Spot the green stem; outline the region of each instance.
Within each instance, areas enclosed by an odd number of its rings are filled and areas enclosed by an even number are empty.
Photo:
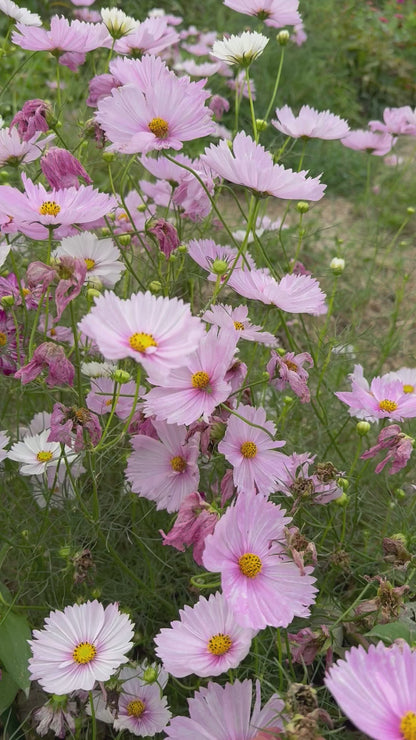
[[[254,106],[251,90],[249,71],[249,67],[245,67],[245,74],[247,89],[248,96],[250,108],[251,118],[253,130],[254,140],[258,143],[258,134]]]
[[[96,740],[97,732],[96,717],[92,691],[90,691],[89,694],[89,700],[91,713],[92,729],[92,740]]]
[[[270,100],[269,104],[263,120],[267,121],[274,104],[280,82],[284,59],[284,46],[281,49],[281,55],[278,69],[272,96]]]

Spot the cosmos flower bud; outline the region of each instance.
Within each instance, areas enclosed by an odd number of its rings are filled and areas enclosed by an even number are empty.
[[[371,428],[371,426],[369,422],[365,421],[361,421],[357,423],[356,428],[357,433],[359,436],[363,436],[367,435]]]
[[[220,276],[225,274],[227,272],[228,268],[228,263],[224,260],[219,259],[215,259],[212,264],[212,269],[213,273]]]
[[[263,119],[256,119],[256,126],[258,131],[264,131],[268,126],[268,122]]]
[[[162,288],[162,283],[161,285],[160,281],[155,280],[151,281],[151,282],[148,287],[149,289],[152,293],[156,293],[160,292]]]
[[[345,260],[341,258],[333,258],[330,264],[330,267],[334,275],[338,276],[339,275],[344,271],[345,267]]]
[[[2,308],[6,309],[13,306],[15,302],[14,296],[12,295],[6,295],[1,298],[0,303],[2,307]]]
[[[127,371],[120,369],[116,369],[112,375],[113,380],[118,383],[123,384],[128,383],[131,379],[131,375]]]
[[[287,29],[283,29],[276,35],[276,39],[280,46],[286,46],[290,38],[290,34],[288,30]]]
[[[309,210],[309,203],[305,201],[298,201],[298,202],[296,206],[297,211],[302,214],[307,213]]]
[[[98,288],[89,288],[87,291],[87,296],[88,300],[92,301],[95,298],[100,296],[101,294],[99,290],[96,289]]]
[[[121,246],[126,247],[130,245],[131,241],[131,235],[129,234],[122,234],[118,236],[118,241]]]

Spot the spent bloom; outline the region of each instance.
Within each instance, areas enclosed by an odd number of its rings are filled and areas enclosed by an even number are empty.
[[[30,26],[42,26],[42,21],[39,15],[30,11],[26,8],[22,8],[12,0],[0,0],[0,11],[14,20],[19,22],[23,25]]]
[[[293,138],[316,138],[328,140],[340,139],[346,136],[349,131],[348,123],[343,119],[327,110],[322,112],[319,112],[307,105],[302,106],[297,117],[295,116],[289,106],[285,105],[280,109],[276,109],[275,114],[277,120],[272,120],[273,126],[283,133]]]
[[[255,494],[240,493],[235,504],[230,506],[217,524],[213,534],[206,536],[203,563],[207,570],[221,573],[222,590],[239,624],[261,630],[268,625],[276,627],[287,627],[295,616],[308,617],[317,590],[313,585],[315,579],[310,576],[312,568],[307,566],[302,573],[284,551],[285,527],[292,521],[285,516],[280,507]]]
[[[96,681],[107,681],[122,663],[126,662],[125,654],[132,648],[133,626],[128,616],[120,612],[116,603],[110,604],[105,608],[98,600],[66,607],[63,611],[52,611],[45,621],[45,629],[33,631],[33,639],[29,642],[32,652],[32,658],[28,661],[32,680],[38,680],[44,690],[48,693],[66,694],[72,691],[83,690],[88,691],[92,689]]]
[[[355,726],[373,740],[413,740],[416,732],[416,718],[414,697],[416,689],[416,653],[404,642],[387,647],[380,641],[375,645],[370,645],[367,653],[362,646],[354,647],[347,651],[344,658],[331,667],[325,679],[325,683],[346,715]]]
[[[66,356],[63,348],[53,342],[44,342],[35,349],[32,359],[15,373],[15,377],[21,380],[23,386],[37,378],[43,370],[47,370],[46,384],[50,387],[62,384],[72,385],[75,373],[74,365],[69,361]]]
[[[180,612],[180,620],[173,621],[170,628],[164,628],[155,636],[156,653],[161,660],[165,669],[174,676],[180,678],[193,673],[201,677],[216,676],[238,666],[249,652],[254,631],[239,625],[222,594],[217,592],[207,599],[201,596],[194,607],[185,606]]]
[[[228,683],[224,686],[211,682],[194,694],[194,698],[188,699],[189,713],[190,717],[174,717],[166,729],[166,737],[172,740],[255,740],[260,738],[259,729],[264,729],[262,740],[275,740],[274,731],[279,736],[283,726],[279,716],[284,708],[284,704],[277,694],[273,695],[261,710],[260,681],[256,681],[255,688],[255,705],[251,712],[252,696],[252,681],[247,679],[241,682],[237,680],[232,684]]]
[[[224,4],[234,10],[241,13],[255,16],[264,21],[266,25],[278,28],[289,25],[296,25],[301,23],[301,17],[298,12],[299,0],[224,0]]]
[[[32,99],[25,102],[21,110],[17,112],[11,122],[10,127],[16,126],[20,137],[25,141],[31,140],[36,133],[49,131],[49,124],[46,118],[52,113],[50,104],[40,99]]]
[[[72,187],[76,189],[80,188],[79,177],[88,185],[92,185],[92,180],[77,158],[67,150],[56,147],[52,147],[48,151],[41,159],[41,168],[44,175],[49,184],[49,186],[57,190]]]
[[[373,378],[370,385],[363,375],[363,369],[361,365],[354,365],[354,371],[350,376],[352,391],[334,393],[338,398],[349,406],[349,415],[372,422],[384,418],[401,422],[405,418],[412,418],[416,416],[416,393],[405,393],[402,380],[397,379],[389,380],[388,376]]]
[[[236,64],[240,66],[248,66],[257,58],[262,54],[268,42],[268,38],[260,33],[246,31],[239,35],[232,35],[229,37],[224,37],[222,41],[218,40],[214,42],[211,55],[221,60],[230,65]]]
[[[163,538],[163,545],[168,545],[173,547],[182,552],[185,550],[185,545],[189,546],[193,544],[193,556],[196,563],[202,566],[202,555],[205,543],[205,539],[207,535],[212,533],[218,520],[218,515],[201,496],[198,492],[195,491],[186,496],[180,505],[178,515],[174,525],[167,535],[162,531],[160,532]]]
[[[264,409],[250,406],[239,405],[228,421],[225,434],[218,446],[219,452],[223,454],[233,467],[233,479],[239,493],[245,494],[257,492],[266,496],[274,490],[276,479],[284,468],[287,456],[275,450],[285,445],[285,441],[277,441],[273,439],[276,429],[274,423],[266,420],[266,413]]]
[[[51,417],[51,427],[48,441],[57,442],[66,444],[76,452],[83,450],[86,445],[85,441],[88,440],[88,443],[93,446],[97,445],[101,437],[101,428],[97,416],[86,408],[74,406],[67,407],[60,403],[55,403],[53,409]]]
[[[234,139],[232,151],[224,139],[217,145],[212,145],[206,149],[203,159],[213,171],[223,178],[238,185],[243,185],[263,197],[270,195],[284,199],[309,200],[316,201],[323,198],[325,187],[318,178],[309,178],[306,171],[294,172],[278,164],[274,164],[272,156],[262,145],[258,144],[248,135],[243,132],[239,132]]]
[[[394,474],[406,466],[413,450],[414,440],[413,438],[403,433],[398,425],[393,424],[382,429],[378,437],[377,444],[364,452],[361,456],[361,459],[369,459],[375,456],[380,452],[387,452],[386,457],[376,466],[375,471],[376,474],[380,473],[387,464],[391,463],[389,471],[390,475]]]
[[[123,300],[108,290],[103,295],[97,298],[95,304],[89,313],[79,322],[79,329],[97,343],[100,351],[106,359],[115,360],[130,357],[144,366],[146,370],[159,368],[166,376],[166,370],[182,364],[184,360],[197,346],[203,331],[202,323],[198,318],[191,316],[189,305],[176,298],[156,297],[149,292],[133,294],[129,299]]]
[[[294,453],[286,458],[285,465],[276,484],[276,490],[294,499],[294,510],[303,500],[315,504],[325,504],[342,496],[343,490],[338,484],[339,473],[332,463],[328,462],[315,464],[315,457],[306,452],[301,454]],[[315,466],[310,470],[311,465]]]
[[[313,361],[310,353],[301,353],[297,355],[293,352],[289,352],[282,356],[273,351],[271,354],[271,358],[267,364],[266,369],[270,376],[270,382],[277,390],[282,391],[289,385],[294,392],[300,399],[302,403],[310,402],[310,392],[307,383],[309,376],[307,371],[303,366],[306,362],[309,366],[313,366]]]

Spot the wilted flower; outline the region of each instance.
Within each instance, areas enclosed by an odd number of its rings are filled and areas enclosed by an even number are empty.
[[[52,147],[48,151],[41,159],[41,169],[51,187],[59,190],[65,188],[73,187],[77,189],[80,187],[79,178],[83,179],[87,185],[92,184],[92,180],[79,161],[67,150],[56,147]]]
[[[162,218],[153,220],[151,224],[147,229],[148,232],[154,236],[158,243],[160,249],[167,259],[170,255],[179,245],[180,241],[176,228],[170,223]]]
[[[77,452],[81,451],[85,446],[85,439],[87,438],[92,446],[96,446],[101,438],[101,428],[97,415],[85,408],[73,406],[67,407],[60,403],[55,403],[53,409],[51,419],[51,427],[48,441],[59,442],[66,444]]]
[[[383,428],[378,437],[378,441],[376,445],[367,450],[361,455],[361,459],[369,459],[375,456],[380,452],[386,450],[388,451],[386,457],[376,466],[375,471],[376,474],[380,473],[388,463],[392,463],[388,472],[391,476],[406,466],[413,450],[414,442],[413,438],[403,433],[398,425],[393,425]]]
[[[294,392],[300,399],[302,403],[310,402],[310,392],[307,383],[309,376],[307,370],[301,366],[306,362],[309,366],[313,366],[313,361],[310,353],[302,353],[297,355],[293,352],[289,352],[282,356],[272,350],[271,357],[267,365],[266,369],[270,376],[270,382],[277,390],[283,391],[288,384]]]
[[[205,543],[206,536],[214,531],[219,516],[201,496],[198,492],[193,492],[186,496],[181,503],[175,523],[167,535],[161,530],[160,532],[163,538],[163,545],[169,545],[182,552],[185,550],[185,546],[193,545],[193,556],[196,563],[202,566],[202,555]]]
[[[28,364],[22,367],[15,373],[15,377],[21,380],[22,384],[27,384],[39,376],[43,370],[47,370],[48,374],[46,378],[46,384],[50,387],[62,384],[72,385],[75,373],[72,363],[68,360],[62,347],[52,342],[44,342],[35,349],[32,359]]]
[[[36,133],[45,132],[50,128],[47,119],[52,114],[52,109],[50,104],[40,99],[32,99],[25,102],[22,109],[16,113],[9,127],[16,126],[20,137],[25,141],[29,141],[34,137]]]

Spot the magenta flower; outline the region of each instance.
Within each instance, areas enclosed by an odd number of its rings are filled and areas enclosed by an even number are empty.
[[[276,479],[284,468],[287,456],[275,450],[285,445],[285,441],[273,441],[276,429],[272,421],[266,421],[266,411],[261,407],[257,409],[251,406],[238,405],[235,412],[242,418],[232,415],[229,419],[224,437],[218,445],[218,449],[233,466],[233,475],[234,483],[240,493],[258,493],[268,496],[275,488]]]
[[[366,151],[370,154],[378,156],[383,156],[389,153],[394,143],[393,137],[388,132],[380,133],[363,130],[355,130],[357,131],[352,131],[345,137],[341,139],[341,143],[348,148],[359,151]]]
[[[59,320],[68,304],[77,297],[80,293],[86,277],[87,267],[84,260],[78,259],[64,255],[57,260],[53,266],[49,266],[39,261],[30,263],[27,269],[27,278],[28,284],[31,289],[41,288],[44,293],[54,280],[57,282],[55,290],[55,302],[57,310],[57,316],[55,321]]]
[[[363,376],[363,369],[361,365],[355,365],[354,372],[350,376],[352,387],[352,392],[340,392],[334,393],[338,398],[349,406],[349,415],[372,422],[382,418],[386,418],[397,421],[401,421],[405,418],[414,418],[416,414],[416,394],[404,392],[403,383],[399,380],[390,380],[383,377],[377,377],[372,380],[370,386]]]
[[[248,15],[255,16],[264,21],[266,25],[277,28],[280,28],[287,25],[295,25],[301,23],[301,18],[298,12],[299,0],[224,0],[224,4],[236,11]]]
[[[188,699],[190,717],[174,717],[166,729],[166,737],[172,740],[251,740],[260,739],[259,728],[264,729],[262,740],[275,740],[273,732],[283,730],[283,726],[280,716],[284,709],[284,703],[277,694],[273,695],[261,710],[260,681],[256,681],[255,688],[256,697],[253,711],[251,711],[252,697],[252,681],[247,679],[241,682],[237,680],[232,684],[228,683],[224,686],[210,682],[207,687],[201,688],[192,699]]]
[[[302,106],[297,117],[293,113],[289,106],[285,105],[280,109],[276,109],[275,114],[278,120],[272,120],[272,125],[284,134],[293,138],[317,138],[327,140],[341,139],[347,135],[349,131],[348,123],[343,119],[327,110],[322,112],[319,112],[307,105]]]
[[[178,150],[182,148],[183,142],[196,139],[210,134],[214,128],[211,120],[212,112],[204,105],[209,93],[203,89],[206,80],[191,83],[188,77],[179,78],[172,72],[158,65],[149,70],[151,79],[147,80],[140,87],[130,84],[111,90],[111,96],[98,101],[98,110],[96,118],[112,145],[110,149],[126,153],[134,153],[171,148]]]
[[[32,680],[38,680],[45,692],[60,695],[79,690],[89,691],[93,688],[96,681],[107,681],[120,665],[126,662],[125,654],[132,648],[133,626],[127,615],[119,612],[117,604],[110,604],[105,608],[96,600],[67,607],[63,611],[52,611],[45,621],[47,626],[42,630],[35,630],[30,644],[33,657],[28,661]]]
[[[272,155],[262,146],[254,142],[252,138],[243,132],[239,132],[233,142],[233,152],[224,139],[217,145],[213,145],[205,149],[205,153],[202,158],[212,170],[225,179],[238,185],[243,185],[263,197],[269,195],[285,199],[308,200],[316,201],[323,198],[325,187],[318,178],[308,178],[305,171],[295,172],[280,165],[273,163]]]
[[[154,221],[148,228],[148,232],[153,235],[157,242],[161,252],[168,258],[175,249],[179,246],[180,242],[176,228],[162,217]]]
[[[155,387],[150,390],[145,399],[145,412],[147,416],[155,415],[157,419],[165,420],[171,424],[191,424],[201,417],[206,421],[220,403],[225,402],[232,391],[231,385],[225,380],[225,376],[233,360],[236,345],[235,340],[226,332],[218,333],[213,327],[202,339],[197,350],[187,358],[186,364],[172,370],[168,373],[149,373],[149,380]]]
[[[72,364],[66,357],[63,348],[53,342],[44,342],[35,349],[32,359],[28,364],[22,367],[15,373],[15,377],[21,380],[22,384],[26,384],[37,378],[43,370],[47,370],[46,384],[50,387],[63,384],[73,385],[75,370]]]
[[[10,127],[16,126],[20,137],[25,141],[29,141],[34,137],[36,133],[47,132],[49,128],[49,124],[47,119],[52,112],[51,105],[40,99],[33,99],[25,102],[22,109],[16,113],[11,122]]]
[[[92,184],[92,180],[81,164],[69,151],[55,147],[51,147],[48,151],[41,159],[41,169],[49,184],[49,186],[57,190],[72,187],[76,189],[80,188],[79,178],[83,179],[87,185]]]
[[[165,376],[168,369],[182,364],[187,356],[196,348],[203,333],[203,326],[201,320],[191,315],[189,305],[176,298],[156,297],[149,292],[133,294],[129,299],[123,300],[110,291],[106,291],[99,297],[90,312],[79,322],[79,329],[97,343],[100,351],[106,359],[115,360],[130,357],[144,366],[147,371],[153,368],[161,370]]]
[[[106,45],[109,37],[106,27],[101,24],[86,23],[76,20],[70,22],[62,16],[55,15],[51,18],[49,31],[43,28],[29,27],[20,22],[16,24],[17,31],[12,33],[12,42],[24,49],[36,51],[43,50],[54,52],[87,52]]]
[[[71,187],[60,190],[47,191],[41,184],[34,184],[23,172],[22,177],[25,190],[24,194],[12,186],[0,186],[0,211],[6,212],[9,217],[8,232],[19,231],[32,238],[42,240],[48,238],[49,232],[49,227],[53,227],[55,239],[75,233],[71,226],[88,224],[108,214],[115,206],[116,202],[113,197],[97,191],[90,186],[82,186],[78,189]]]
[[[206,599],[202,595],[193,607],[185,606],[180,612],[180,621],[173,621],[170,628],[162,628],[155,638],[157,656],[161,659],[165,669],[174,676],[180,678],[193,673],[201,677],[216,676],[238,666],[249,652],[254,631],[239,625],[222,594],[217,592]]]
[[[239,339],[244,339],[249,341],[253,341],[273,347],[277,345],[277,340],[275,336],[268,332],[264,332],[261,326],[252,325],[248,317],[248,307],[242,305],[235,308],[228,305],[220,304],[212,305],[210,309],[206,311],[202,318],[206,321],[230,332]]]
[[[218,520],[218,515],[201,496],[198,492],[193,492],[186,496],[180,505],[178,515],[174,525],[167,535],[162,530],[160,532],[163,538],[163,545],[168,545],[173,547],[182,552],[185,550],[185,546],[193,545],[193,556],[196,563],[202,566],[202,555],[205,544],[205,539],[207,535],[212,533]]]
[[[144,434],[134,435],[131,440],[133,451],[128,460],[126,471],[126,476],[131,486],[132,491],[150,500],[155,501],[157,509],[165,509],[169,512],[177,511],[185,497],[198,488],[199,478],[199,471],[197,463],[199,451],[199,435],[194,435],[187,443],[186,438],[187,432],[186,428],[174,424],[152,421],[159,439],[155,439]]]
[[[380,642],[370,646],[367,653],[362,646],[352,648],[346,652],[344,660],[339,660],[329,671],[325,679],[326,684],[343,711],[355,726],[373,740],[413,740],[416,730],[416,718],[414,698],[416,689],[416,654],[403,640],[400,645],[394,644],[388,647]]]
[[[376,456],[380,452],[387,451],[386,457],[376,466],[375,471],[376,474],[380,473],[388,463],[392,463],[388,472],[391,476],[406,466],[413,450],[414,440],[413,438],[403,433],[398,425],[393,424],[382,429],[378,437],[378,441],[376,445],[367,450],[361,455],[361,459],[369,459]]]
[[[89,82],[89,96],[87,99],[86,104],[91,107],[96,107],[99,100],[110,95],[113,88],[120,86],[121,83],[111,74],[101,74],[93,77]]]
[[[283,391],[288,384],[294,392],[300,399],[302,403],[310,402],[310,393],[307,384],[309,376],[307,370],[301,366],[306,362],[310,367],[314,364],[310,353],[301,353],[296,356],[294,352],[290,352],[282,356],[273,351],[271,354],[271,358],[267,364],[266,369],[269,374],[271,383],[277,390]]]
[[[238,497],[236,503],[229,508],[217,524],[213,534],[206,536],[203,563],[207,570],[221,573],[222,590],[238,622],[244,626],[260,630],[268,625],[276,627],[287,627],[295,616],[306,617],[310,612],[309,607],[315,600],[316,589],[313,585],[315,579],[310,576],[311,567],[306,567],[304,576],[286,554],[284,548],[285,534],[284,530],[291,520],[285,516],[280,507],[255,494],[241,493]]]

